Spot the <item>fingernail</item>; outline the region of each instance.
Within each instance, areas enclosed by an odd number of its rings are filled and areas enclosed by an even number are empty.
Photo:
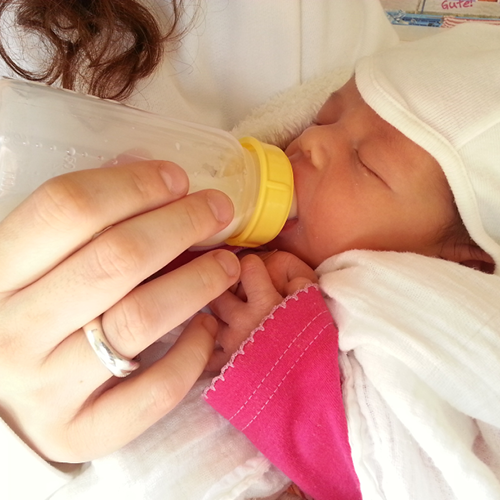
[[[240,272],[240,266],[239,259],[232,253],[228,251],[219,251],[214,254],[215,258],[223,268],[227,274],[227,275],[231,277],[238,276]]]
[[[212,190],[207,192],[207,202],[215,217],[219,222],[223,223],[227,223],[231,221],[233,217],[234,211],[232,203],[230,199],[226,195],[219,191]]]
[[[171,194],[175,195],[179,195],[184,194],[188,191],[189,186],[189,182],[186,174],[181,168],[174,164],[169,162],[165,162],[160,165],[160,174],[168,188]]]

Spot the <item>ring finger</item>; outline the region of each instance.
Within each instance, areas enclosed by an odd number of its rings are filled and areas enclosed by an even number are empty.
[[[239,278],[239,260],[230,251],[216,250],[200,257],[180,268],[138,287],[105,313],[103,317],[103,329],[110,345],[124,357],[133,358],[164,334],[183,322],[232,285]],[[79,330],[65,340],[50,356],[45,364],[53,370],[56,363],[57,369],[52,373],[56,378],[64,374],[65,380],[71,373],[75,377],[74,386],[84,393],[89,393],[112,375],[98,359],[89,344],[82,330]],[[80,370],[75,370],[74,366],[81,366],[86,372],[85,381],[82,383]]]

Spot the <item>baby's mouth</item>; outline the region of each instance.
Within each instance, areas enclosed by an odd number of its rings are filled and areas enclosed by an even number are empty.
[[[295,217],[291,218],[288,219],[285,223],[283,227],[280,232],[280,234],[281,234],[290,230],[298,223],[298,219],[295,215]]]
[[[287,219],[280,232],[281,233],[290,229],[298,222],[298,211],[297,194],[294,189],[292,201],[289,213]]]
[[[288,220],[295,219],[297,218],[298,212],[297,195],[295,189],[294,191],[291,206],[288,217],[287,218]]]

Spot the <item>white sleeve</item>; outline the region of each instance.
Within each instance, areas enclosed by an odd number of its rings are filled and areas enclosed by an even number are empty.
[[[66,473],[50,465],[28,447],[4,422],[0,419],[0,478],[1,498],[7,500],[77,500],[117,498],[124,500],[134,500],[138,498],[157,500],[168,498],[187,500],[242,500],[268,497],[282,491],[291,481],[278,470],[249,442],[247,438],[216,412],[201,397],[201,393],[210,382],[210,378],[199,382],[173,411],[135,440],[120,450],[83,466],[74,466],[71,472]]]
[[[2,491],[2,497],[6,500],[42,500],[47,498],[66,484],[73,478],[73,473],[65,473],[52,466],[33,451],[16,435],[4,421],[0,419],[0,487]]]
[[[50,500],[86,500],[119,498],[123,500],[147,499],[152,500],[176,499],[183,500],[239,500],[265,498],[283,490],[290,482],[287,477],[273,466],[252,444],[247,438],[205,402],[200,394],[212,380],[207,378],[199,381],[178,406],[139,437],[121,449],[107,456],[92,461],[87,468],[72,481],[60,489],[52,496]]]

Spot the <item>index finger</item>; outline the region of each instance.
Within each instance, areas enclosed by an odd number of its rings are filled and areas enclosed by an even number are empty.
[[[139,214],[153,210],[182,197],[187,193],[189,185],[187,176],[181,168],[171,162],[147,161],[122,166],[74,172],[50,180],[39,188],[0,224],[0,274],[2,281],[0,292],[7,292],[27,286],[48,272],[89,241],[96,234],[110,226]]]

